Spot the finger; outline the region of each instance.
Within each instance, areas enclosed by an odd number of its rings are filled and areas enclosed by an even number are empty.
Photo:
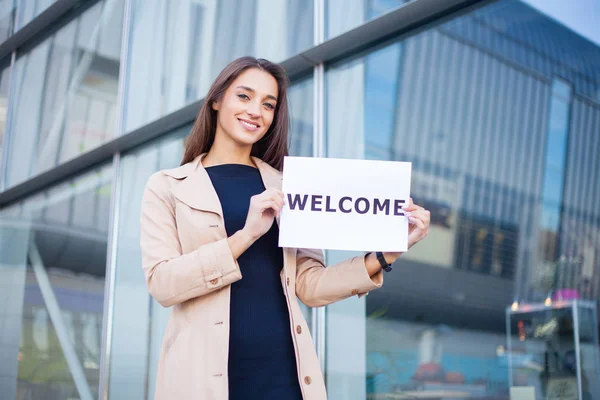
[[[274,201],[270,200],[266,200],[262,202],[261,201],[260,208],[261,212],[263,212],[268,209],[272,209],[275,213],[277,215],[279,214],[280,208],[278,204]]]
[[[404,206],[401,208],[405,211],[411,212],[417,210],[417,209],[414,205],[410,205],[408,204]]]
[[[413,217],[409,217],[409,222],[410,222],[416,225],[418,229],[425,230],[425,224],[419,218],[412,216]]]
[[[283,207],[284,201],[283,197],[278,195],[277,193],[273,193],[271,194],[264,199],[266,200],[270,200],[276,202],[279,206],[280,208]]]
[[[274,198],[278,197],[283,198],[283,193],[277,189],[271,188],[272,189],[267,189],[261,193],[257,195],[260,199]]]
[[[284,196],[283,192],[281,190],[273,188],[272,188],[265,190],[264,194],[265,193],[268,193],[274,195],[279,196],[283,198]]]
[[[428,210],[422,209],[417,209],[417,210],[407,213],[410,216],[419,218],[422,221],[427,224],[430,222],[430,213]]]
[[[408,201],[402,208],[407,211],[411,211],[416,209],[416,207],[414,203],[413,204],[412,196]]]
[[[406,208],[402,208],[405,213],[410,215],[411,214],[427,212],[429,212],[424,208],[415,204],[414,204],[411,206]]]
[[[413,209],[422,209],[424,210],[425,208],[411,201],[406,205],[410,208]]]
[[[262,193],[263,194],[264,198],[275,199],[277,199],[283,201],[284,197],[284,193],[275,189],[270,189]]]
[[[418,210],[423,210],[424,212],[425,208],[416,204],[413,204],[413,207]]]

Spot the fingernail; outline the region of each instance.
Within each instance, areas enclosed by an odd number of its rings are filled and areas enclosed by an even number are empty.
[[[413,217],[409,217],[408,219],[410,224],[415,224],[416,222],[415,218]]]
[[[410,212],[405,212],[405,214],[404,212],[405,216],[409,217],[413,214]]]

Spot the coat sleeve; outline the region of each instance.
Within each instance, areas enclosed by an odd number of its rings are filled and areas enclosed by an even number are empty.
[[[143,268],[148,289],[153,298],[166,308],[193,298],[207,294],[242,278],[240,269],[230,250],[227,239],[206,244],[187,254],[183,254],[177,231],[173,201],[164,175],[159,172],[155,174],[148,180],[143,195],[140,226],[140,242]]]
[[[296,294],[303,303],[310,307],[321,307],[342,300],[354,295],[361,297],[370,291],[381,287],[383,283],[383,270],[370,277],[366,268],[364,255],[358,256],[329,267],[325,267],[323,254],[322,250],[298,249],[297,254],[296,289]]]

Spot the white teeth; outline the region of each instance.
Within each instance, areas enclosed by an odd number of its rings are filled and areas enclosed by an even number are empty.
[[[241,123],[247,127],[253,129],[253,128],[257,128],[258,126],[247,122],[245,121],[240,120]]]

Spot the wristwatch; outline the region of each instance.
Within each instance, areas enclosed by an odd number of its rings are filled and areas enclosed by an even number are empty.
[[[379,262],[381,266],[384,271],[389,272],[393,269],[392,264],[388,264],[382,252],[378,251],[377,253],[376,251],[376,257]]]

